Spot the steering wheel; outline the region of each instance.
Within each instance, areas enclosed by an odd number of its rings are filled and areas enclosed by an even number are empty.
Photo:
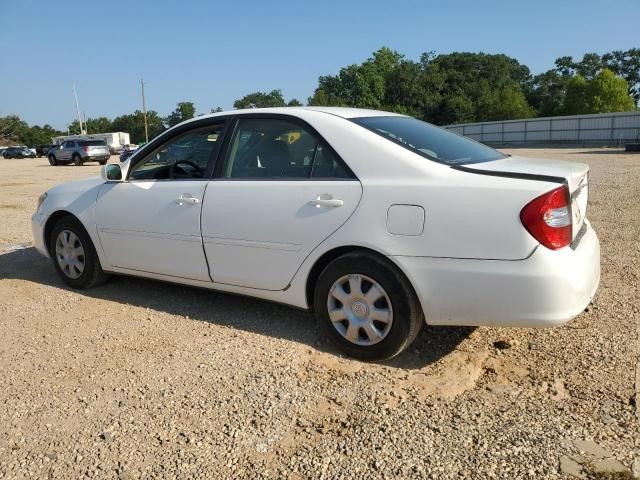
[[[197,173],[199,177],[203,177],[203,169],[195,163],[191,161],[187,160],[178,160],[172,164],[170,168],[170,178],[175,178],[175,176],[177,165],[182,164],[191,166],[196,171],[193,173]],[[192,177],[194,176],[188,174],[184,169],[180,169],[186,174]]]

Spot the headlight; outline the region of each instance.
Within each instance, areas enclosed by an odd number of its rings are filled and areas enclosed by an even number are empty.
[[[35,211],[39,211],[40,208],[43,203],[47,197],[47,192],[45,192],[39,196],[37,206],[37,210]]]

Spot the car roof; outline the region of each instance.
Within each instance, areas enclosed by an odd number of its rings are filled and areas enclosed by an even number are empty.
[[[380,116],[404,116],[396,113],[369,109],[364,109],[345,107],[307,106],[301,107],[283,107],[261,108],[242,109],[225,111],[201,116],[188,120],[185,123],[205,118],[211,118],[219,116],[237,115],[263,113],[268,114],[285,114],[297,116],[301,116],[307,112],[316,112],[335,116],[347,119]]]

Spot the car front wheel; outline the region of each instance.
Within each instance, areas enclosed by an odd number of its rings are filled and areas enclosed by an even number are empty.
[[[417,297],[405,276],[390,262],[377,256],[364,252],[354,252],[337,258],[327,265],[320,275],[316,284],[314,295],[314,308],[319,325],[326,335],[337,347],[348,355],[366,361],[380,361],[396,356],[411,344],[421,330],[424,319]]]
[[[69,286],[79,289],[87,289],[98,285],[104,281],[107,277],[103,271],[92,241],[81,223],[75,218],[71,216],[65,216],[54,224],[49,241],[49,250],[56,270],[59,275]]]
[[[48,159],[51,166],[56,166],[57,164],[57,162],[55,156],[51,155],[49,155]]]

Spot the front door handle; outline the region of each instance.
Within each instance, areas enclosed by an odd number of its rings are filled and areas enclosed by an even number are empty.
[[[179,206],[190,205],[196,205],[200,203],[199,199],[194,197],[189,194],[182,194],[177,200],[176,198],[176,202]]]
[[[344,204],[343,200],[331,198],[324,195],[319,195],[316,199],[311,201],[309,204],[318,208],[323,207],[330,207],[334,208],[343,206]]]

